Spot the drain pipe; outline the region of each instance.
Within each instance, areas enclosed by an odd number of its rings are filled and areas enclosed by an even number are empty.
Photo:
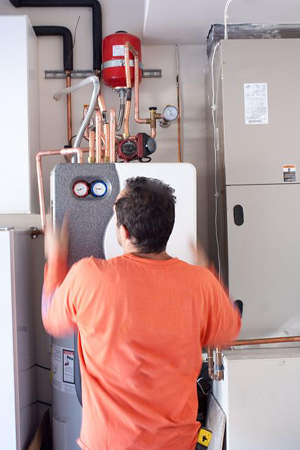
[[[71,86],[71,71],[73,71],[73,40],[71,31],[67,27],[53,26],[33,26],[36,36],[61,36],[63,39],[63,66],[66,73],[66,86],[67,88]],[[71,145],[72,133],[72,115],[71,94],[67,94],[67,136],[68,144]],[[66,155],[66,159],[69,160],[67,156]]]
[[[23,7],[85,7],[92,8],[93,24],[93,68],[98,76],[100,74],[102,58],[102,15],[101,8],[100,4],[98,0],[10,0],[13,6],[18,7],[16,8]]]

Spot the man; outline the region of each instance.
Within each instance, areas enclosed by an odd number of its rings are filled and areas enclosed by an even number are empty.
[[[201,370],[203,346],[225,344],[236,338],[240,328],[240,318],[218,280],[207,268],[190,265],[168,255],[165,248],[173,228],[175,216],[175,199],[173,189],[157,180],[138,177],[129,180],[115,203],[116,225],[118,239],[124,251],[124,255],[110,260],[99,260],[93,257],[84,259],[75,264],[67,272],[67,232],[64,226],[60,234],[54,234],[51,228],[47,229],[45,243],[47,260],[42,311],[45,328],[52,336],[61,337],[78,329],[81,346],[79,352],[82,380],[83,418],[79,445],[85,450],[195,450],[200,424],[196,420],[198,406],[196,380]]]

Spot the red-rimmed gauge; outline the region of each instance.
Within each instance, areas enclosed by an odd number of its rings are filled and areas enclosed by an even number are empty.
[[[73,192],[75,196],[79,198],[83,198],[86,197],[89,193],[89,188],[88,184],[85,181],[79,180],[75,182],[73,186]]]

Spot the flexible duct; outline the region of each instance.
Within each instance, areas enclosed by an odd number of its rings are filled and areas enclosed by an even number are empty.
[[[99,71],[101,70],[102,54],[102,15],[101,8],[100,4],[98,0],[9,0],[16,8],[23,7],[85,7],[92,8],[93,24],[93,69]]]
[[[68,94],[80,89],[88,84],[93,83],[94,87],[89,107],[86,115],[83,120],[75,140],[73,148],[77,148],[80,147],[81,141],[83,137],[85,130],[89,123],[95,107],[100,88],[100,83],[98,77],[92,76],[85,79],[81,82],[69,88],[64,89],[60,91],[54,95],[55,100],[60,100],[61,96]]]
[[[34,26],[33,28],[35,32],[36,36],[61,36],[63,39],[63,67],[64,71],[73,71],[73,44],[72,33],[68,28],[59,26]]]

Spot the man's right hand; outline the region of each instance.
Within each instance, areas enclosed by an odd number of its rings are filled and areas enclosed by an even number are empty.
[[[193,253],[194,257],[194,264],[199,266],[208,268],[211,264],[203,247],[199,240],[196,248],[192,243],[191,245],[191,249]]]

